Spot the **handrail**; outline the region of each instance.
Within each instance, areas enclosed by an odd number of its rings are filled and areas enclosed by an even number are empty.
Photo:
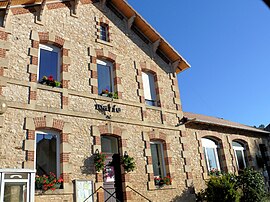
[[[136,193],[145,199],[150,202],[152,202],[152,201],[137,191],[128,185],[127,184],[126,188],[129,188]]]
[[[85,202],[96,193],[100,190],[98,189],[102,189],[110,195],[110,196],[106,201],[110,198],[112,197],[116,199],[117,202],[122,202],[114,196],[112,195],[116,192],[112,193],[112,194],[105,189],[101,186],[99,188],[88,197],[82,202]]]

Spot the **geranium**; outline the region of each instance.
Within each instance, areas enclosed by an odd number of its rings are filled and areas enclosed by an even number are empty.
[[[49,176],[45,175],[42,176],[36,175],[35,182],[35,189],[39,190],[43,190],[43,191],[59,189],[61,186],[63,182],[63,181],[62,177],[61,177],[57,179],[56,175],[54,173],[50,172]]]
[[[43,76],[41,81],[40,82],[41,84],[45,84],[49,86],[56,87],[61,87],[61,82],[54,80],[53,76],[51,74],[49,77],[45,76]]]
[[[95,154],[94,160],[95,168],[99,173],[99,171],[104,169],[105,163],[106,155],[102,153],[97,153],[99,154]]]

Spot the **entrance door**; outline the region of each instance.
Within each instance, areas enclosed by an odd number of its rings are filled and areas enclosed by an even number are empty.
[[[109,192],[108,194],[105,190],[104,195],[104,201],[109,202],[116,202],[116,197],[119,201],[123,201],[123,195],[122,186],[120,161],[120,157],[118,143],[118,138],[110,136],[102,136],[101,139],[102,153],[106,153],[105,168],[103,173],[104,189],[108,191]],[[110,194],[114,195],[110,197]]]

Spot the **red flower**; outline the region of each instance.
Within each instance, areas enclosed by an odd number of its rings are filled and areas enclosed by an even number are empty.
[[[52,78],[54,77],[50,75],[48,78],[49,81],[53,81],[54,79]]]

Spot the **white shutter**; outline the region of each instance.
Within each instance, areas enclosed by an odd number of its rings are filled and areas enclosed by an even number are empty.
[[[153,74],[142,72],[142,76],[144,92],[144,96],[146,100],[151,100],[155,101],[156,99],[155,85],[154,76]]]

